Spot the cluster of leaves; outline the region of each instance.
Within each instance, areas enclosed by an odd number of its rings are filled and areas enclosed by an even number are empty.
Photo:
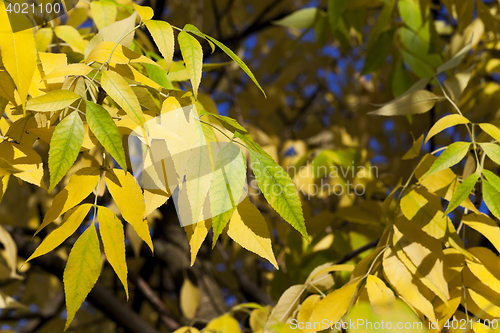
[[[105,1],[93,1],[90,6],[94,21],[99,30],[95,35],[82,36],[72,25],[60,25],[54,28],[41,28],[32,33],[31,29],[3,33],[0,38],[2,60],[0,101],[7,127],[2,138],[1,168],[2,184],[6,184],[10,175],[45,189],[43,163],[34,146],[38,143],[48,144],[49,193],[58,186],[62,188],[53,199],[34,235],[56,220],[60,225],[46,237],[27,261],[51,252],[79,229],[88,214],[92,214],[92,221],[74,244],[68,258],[63,280],[67,307],[66,329],[70,325],[77,311],[98,279],[101,271],[101,242],[107,260],[122,283],[128,300],[127,268],[125,250],[125,230],[119,215],[133,228],[128,230],[130,239],[135,234],[153,250],[147,217],[168,200],[174,189],[156,190],[142,189],[130,171],[131,156],[124,149],[122,138],[139,127],[152,138],[157,134],[148,128],[147,120],[187,105],[196,105],[203,112],[194,114],[207,142],[231,141],[243,146],[250,158],[263,194],[276,211],[303,235],[307,236],[299,197],[288,174],[251,138],[246,129],[232,119],[208,111],[214,102],[198,92],[204,67],[202,46],[195,36],[205,39],[213,49],[217,46],[236,62],[263,91],[252,73],[235,53],[218,41],[188,24],[182,30],[166,22],[153,20],[153,9],[139,5],[121,6]],[[193,265],[199,249],[209,230],[213,226],[214,245],[221,233],[227,228],[227,235],[243,247],[265,258],[278,268],[272,249],[269,229],[262,215],[246,198],[239,204],[232,202],[232,209],[213,218],[185,227],[190,242]],[[246,163],[235,170],[228,170],[225,165],[212,164],[212,172],[222,168],[225,173],[221,181],[231,190],[240,192],[231,179],[246,177]],[[143,27],[148,30],[162,56],[143,51],[134,38],[135,31]],[[23,18],[6,9],[3,2],[0,8],[3,23]],[[108,191],[116,206],[98,205],[98,199]],[[176,39],[184,61],[173,62]],[[181,128],[177,135],[189,136],[194,128]],[[8,233],[1,229],[6,246],[13,242]],[[293,187],[293,191],[272,191],[274,186]],[[189,92],[181,82],[188,80],[192,83]],[[211,64],[207,69],[220,67],[226,64]],[[193,184],[191,191],[200,192],[200,188]],[[93,192],[94,204],[86,200]],[[214,129],[222,133],[222,138],[216,137]],[[14,274],[17,266],[14,261],[11,265]],[[175,39],[174,29],[180,31]],[[51,52],[56,47],[61,53]]]

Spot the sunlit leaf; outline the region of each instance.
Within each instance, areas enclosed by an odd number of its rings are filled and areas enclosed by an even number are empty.
[[[428,177],[436,173],[451,167],[460,162],[466,155],[470,147],[471,143],[467,142],[454,142],[443,151],[441,155],[437,158],[425,176]]]
[[[468,124],[469,120],[463,116],[458,114],[452,114],[454,115],[449,115],[442,118],[437,121],[432,127],[429,131],[425,140],[425,144],[427,144],[428,140],[437,134],[450,127],[455,126],[459,124]]]
[[[397,99],[390,103],[385,105],[379,109],[368,113],[370,115],[393,116],[402,115],[419,114],[424,113],[430,110],[435,104],[439,98],[439,97],[431,92],[424,90],[419,90],[410,94],[406,94],[401,96]]]
[[[468,198],[471,192],[480,176],[480,172],[476,171],[475,173],[471,175],[460,184],[453,196],[445,212],[447,214],[452,211],[461,204],[464,200]]]
[[[500,148],[497,144],[489,143],[479,143],[480,146],[483,150],[486,155],[493,161],[498,164],[500,164]]]
[[[191,81],[195,98],[197,97],[198,92],[198,88],[201,82],[202,66],[203,53],[202,48],[199,42],[195,38],[185,31],[181,31],[178,36],[178,41],[185,64],[190,76],[190,81]]]
[[[164,21],[150,20],[149,19],[144,22],[147,28],[166,62],[166,68],[168,72],[172,63],[174,51],[174,37],[173,30],[169,23]]]
[[[34,98],[30,99],[26,104],[26,108],[27,110],[47,112],[60,110],[70,105],[75,101],[82,97],[71,91],[67,90],[55,90],[47,93],[47,94]]]

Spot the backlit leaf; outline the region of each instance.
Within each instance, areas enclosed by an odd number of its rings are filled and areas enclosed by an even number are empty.
[[[47,112],[60,110],[70,105],[81,97],[75,93],[71,91],[67,90],[56,90],[48,92],[48,93],[38,97],[30,99],[26,104],[26,108],[27,110]]]
[[[175,45],[174,38],[173,30],[169,23],[164,21],[150,20],[149,19],[144,22],[147,28],[166,62],[166,67],[167,71],[170,71],[170,67],[172,63]]]
[[[90,101],[86,101],[86,114],[87,122],[92,132],[104,147],[125,171],[127,168],[125,154],[122,142],[121,136],[116,125],[108,111],[101,106]]]
[[[439,98],[439,97],[431,92],[424,90],[419,90],[409,94],[402,95],[397,99],[385,105],[377,110],[367,113],[370,115],[391,116],[404,115],[419,114],[424,113],[430,110],[435,104]]]
[[[426,145],[430,138],[431,138],[442,131],[450,127],[455,126],[459,124],[465,124],[469,123],[469,120],[463,116],[458,114],[453,114],[444,117],[438,120],[432,127],[429,131],[425,140]]]
[[[78,229],[78,228],[87,215],[89,211],[92,206],[91,204],[82,204],[70,210],[65,214],[64,219],[60,226],[54,230],[47,236],[44,239],[40,244],[35,251],[27,260],[28,261],[45,254],[51,251],[61,244]]]
[[[492,219],[486,215],[482,213],[477,214],[475,213],[470,213],[462,218],[462,221],[468,226],[480,233],[490,241],[499,252],[500,250],[500,229],[497,223]]]
[[[66,298],[67,316],[65,330],[69,327],[76,313],[87,296],[97,281],[100,274],[100,247],[95,225],[92,223],[78,239],[75,243],[69,255],[65,270],[63,279]]]
[[[228,314],[226,314],[214,319],[209,322],[205,328],[206,331],[211,331],[221,333],[241,333],[240,327],[238,321],[232,317]]]
[[[78,111],[74,111],[57,125],[50,142],[49,159],[50,184],[49,191],[50,191],[57,185],[72,166],[76,160],[84,140],[84,126],[79,114]]]
[[[500,142],[500,129],[497,127],[491,124],[487,123],[483,123],[479,124],[479,126],[482,130],[488,134],[494,139],[499,142]]]
[[[375,307],[386,306],[390,306],[396,299],[392,290],[386,286],[386,284],[379,278],[373,275],[368,275],[366,282],[366,286],[369,298],[371,305]]]
[[[471,175],[465,180],[460,184],[453,196],[445,212],[447,214],[452,211],[461,204],[464,200],[468,198],[471,192],[480,176],[480,172],[476,171],[475,173]]]
[[[82,63],[74,63],[76,64],[71,64],[57,68],[52,71],[46,75],[43,79],[43,80],[47,80],[55,78],[57,78],[65,76],[75,76],[79,75],[83,76],[88,74],[92,71],[92,67]],[[66,90],[60,90],[63,91],[68,91]]]
[[[492,185],[487,181],[483,179],[482,181],[483,189],[483,195],[484,201],[486,205],[492,214],[499,219],[500,219],[500,194],[498,190]]]
[[[115,72],[111,71],[102,71],[101,83],[102,87],[106,92],[127,114],[135,122],[139,125],[143,126],[145,119],[139,102],[134,92],[127,81],[122,76]]]
[[[264,333],[270,333],[274,332],[272,327],[276,324],[286,322],[287,320],[297,308],[299,304],[301,296],[306,289],[307,285],[295,285],[290,287],[282,294],[273,310],[272,311],[266,324],[264,328]]]
[[[257,254],[271,262],[276,269],[279,268],[273,253],[271,241],[271,236],[266,221],[257,208],[250,202],[248,198],[245,198],[237,207],[233,214],[229,223],[228,235],[236,242],[246,249]]]
[[[103,244],[105,253],[108,261],[113,268],[124,287],[128,299],[129,295],[128,291],[127,276],[127,268],[125,254],[125,239],[123,226],[121,221],[112,211],[105,207],[99,205],[97,215],[99,223],[99,231]]]
[[[497,144],[489,143],[479,143],[480,146],[491,160],[498,164],[500,164],[500,148]]]
[[[138,5],[134,3],[133,5],[135,9],[142,21],[150,20],[153,17],[154,13],[152,8],[151,7]]]
[[[181,31],[178,35],[178,40],[180,47],[181,51],[185,64],[190,76],[190,80],[192,85],[195,98],[197,97],[198,92],[198,88],[201,82],[202,68],[203,53],[202,48],[199,42],[195,38],[185,31]]]
[[[314,25],[315,21],[318,16],[319,9],[312,7],[308,8],[300,9],[279,20],[273,22],[273,24],[282,26],[287,27],[299,29],[305,29],[310,28]]]
[[[67,25],[60,25],[55,27],[55,33],[57,37],[69,44],[74,51],[78,52],[83,54],[88,41],[86,41],[74,27]]]
[[[102,0],[98,1],[91,1],[90,5],[92,16],[93,21],[99,30],[115,22],[117,14],[117,6],[111,1]]]
[[[428,177],[436,173],[451,167],[460,162],[466,155],[470,147],[471,143],[467,142],[454,142],[445,149],[442,153],[435,161],[425,176]]]

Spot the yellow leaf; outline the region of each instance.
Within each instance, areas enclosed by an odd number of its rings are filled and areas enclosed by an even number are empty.
[[[196,286],[187,278],[185,278],[183,283],[181,287],[179,296],[180,298],[180,307],[183,314],[187,319],[191,319],[195,318],[201,299],[201,293],[200,289]]]
[[[7,162],[19,171],[23,171],[14,173],[15,177],[45,189],[45,185],[43,182],[43,168],[42,161],[39,155],[30,147],[6,141],[0,143],[0,156]]]
[[[0,96],[4,98],[14,104],[16,104],[14,93],[15,89],[15,86],[8,72],[2,69],[1,71],[0,69]]]
[[[106,183],[110,193],[120,210],[122,217],[133,226],[138,235],[143,239],[153,252],[153,246],[147,222],[143,218],[145,211],[145,204],[142,192],[133,175],[122,170],[114,169],[113,173],[107,172],[106,175]]]
[[[158,84],[132,67],[131,65],[127,64],[128,65],[120,64],[110,66],[110,69],[116,72],[124,77],[135,81],[145,85],[161,91],[162,87]]]
[[[472,260],[466,259],[467,266],[470,270],[482,283],[490,288],[495,291],[500,291],[500,258],[496,255],[490,250],[486,248],[482,247],[469,248],[469,252],[473,254],[479,261]]]
[[[53,53],[39,52],[38,54],[42,64],[43,72],[47,74],[55,70],[55,69],[63,67],[67,65],[67,58],[66,54],[62,53]],[[56,78],[50,79],[43,79],[49,84],[58,83],[62,83],[64,79]]]
[[[322,291],[329,289],[334,286],[335,283],[333,274],[330,273],[335,272],[341,271],[346,272],[352,272],[355,266],[349,264],[335,265],[331,263],[326,263],[317,267],[311,272],[306,280],[305,284],[312,285],[308,289],[308,291],[313,292],[317,292],[317,288]]]
[[[429,131],[425,141],[425,145],[428,142],[430,138],[431,138],[442,131],[450,127],[455,126],[459,124],[468,124],[469,120],[463,116],[458,114],[453,114],[444,117],[438,120],[432,127]]]
[[[64,219],[60,226],[53,231],[47,236],[44,239],[34,252],[26,261],[29,261],[35,258],[45,254],[51,251],[61,244],[70,236],[76,231],[84,219],[87,215],[89,211],[92,206],[91,204],[84,204],[73,208],[65,214]]]
[[[146,206],[145,211],[144,218],[145,218],[149,215],[155,210],[167,202],[171,194],[167,192],[162,190],[148,189],[144,189],[145,208]]]
[[[499,252],[500,250],[500,231],[499,227],[496,222],[486,215],[482,213],[477,214],[475,213],[470,213],[462,218],[463,222],[470,227],[480,233],[490,241]]]
[[[209,332],[211,331],[219,333],[241,333],[240,327],[238,322],[234,318],[227,314],[217,318],[210,321],[204,330]]]
[[[60,25],[55,27],[54,31],[57,37],[69,44],[73,51],[83,54],[88,41],[84,40],[78,31],[74,27],[67,25]]]
[[[112,211],[105,207],[99,205],[97,215],[99,223],[99,230],[103,244],[105,253],[108,261],[113,268],[123,285],[128,299],[129,296],[127,280],[127,269],[125,251],[125,242],[124,231],[122,223]]]
[[[403,263],[397,257],[395,252],[392,248],[386,250],[384,253],[383,263],[384,275],[386,279],[400,296],[413,307],[428,317],[431,321],[435,321],[435,316],[433,307],[429,300],[433,298],[434,294],[425,286],[420,281],[415,280]]]
[[[101,83],[102,87],[111,98],[128,114],[130,118],[139,125],[143,126],[145,119],[139,102],[131,87],[123,77],[115,72],[111,71],[102,71]]]
[[[133,5],[137,13],[143,22],[144,21],[149,20],[153,17],[154,13],[152,8],[148,6],[141,6],[134,3]]]
[[[167,72],[169,71],[172,63],[174,52],[174,37],[173,30],[169,23],[162,21],[148,20],[144,22],[147,28],[166,62],[166,68]]]
[[[271,262],[276,269],[280,269],[279,268],[273,253],[270,234],[266,221],[257,208],[251,203],[247,197],[239,204],[233,214],[229,223],[228,234],[232,239],[246,249],[255,253]]]
[[[379,278],[373,275],[369,275],[366,282],[366,286],[370,303],[375,308],[392,305],[396,301],[394,294],[391,289],[387,287],[385,283]]]
[[[209,229],[211,228],[211,219],[203,221],[190,225],[184,227],[186,233],[188,238],[191,252],[191,266],[193,265],[196,259],[197,254],[202,244],[205,239]]]
[[[110,60],[110,63],[115,64],[142,63],[147,63],[152,65],[159,66],[157,63],[146,57],[135,52],[120,44],[119,44],[114,51]],[[116,43],[108,41],[103,41],[93,48],[85,60],[86,63],[89,63],[93,61],[100,63],[107,62],[111,54],[111,51],[116,47]]]
[[[100,170],[95,167],[88,167],[77,171],[70,179],[69,182],[64,189],[55,196],[51,206],[46,213],[42,223],[38,228],[35,235],[61,215],[78,204],[88,196],[96,186],[99,180],[100,174]]]
[[[26,15],[13,13],[8,14],[5,7],[5,2],[0,2],[0,22],[2,22],[0,29],[0,49],[2,57],[2,61],[5,68],[12,78],[17,88],[23,109],[34,72],[36,68],[36,50],[34,37],[31,29],[25,29],[19,30],[21,26],[31,27]],[[8,23],[13,21],[16,26],[13,27]]]
[[[109,1],[92,1],[90,4],[91,11],[93,20],[98,29],[100,30],[109,25],[115,22],[117,14],[117,6],[113,2]]]
[[[319,295],[313,294],[306,298],[302,304],[297,315],[297,322],[300,323],[304,323],[304,328],[306,324],[306,323],[311,322],[310,317],[311,319],[311,315],[319,302],[320,302],[321,298]],[[303,329],[303,333],[312,333],[316,332],[315,330],[311,330]]]
[[[26,104],[26,108],[27,110],[43,112],[50,112],[60,110],[70,105],[81,97],[72,91],[68,90],[54,90],[35,98],[30,99]]]
[[[358,286],[362,279],[359,278],[346,284],[340,288],[335,290],[329,294],[319,302],[313,311],[309,321],[314,322],[321,322],[325,319],[334,323],[340,320],[347,311],[351,303],[351,301],[356,294]]]
[[[16,244],[12,238],[10,234],[4,227],[0,226],[0,242],[3,246],[6,252],[6,261],[10,269],[10,278],[20,278],[17,273],[17,248]]]
[[[190,80],[192,85],[195,98],[197,98],[198,90],[201,81],[203,53],[202,48],[200,44],[195,37],[184,31],[181,31],[178,35],[178,41],[185,64],[190,76]]]
[[[482,130],[488,134],[494,139],[499,142],[500,142],[500,129],[497,127],[491,124],[487,123],[483,123],[479,124],[479,126]]]
[[[77,311],[97,281],[100,273],[100,247],[95,225],[92,223],[78,239],[75,243],[70,253],[64,272],[63,280],[66,298],[67,318],[65,329],[69,327]]]
[[[53,79],[67,76],[83,76],[88,74],[92,71],[91,67],[85,64],[81,63],[77,63],[71,64],[65,66],[59,67],[50,72],[45,72],[47,75],[42,79],[45,80]]]
[[[404,160],[412,159],[419,156],[422,145],[423,139],[423,135],[421,135],[412,145],[412,146],[409,151],[408,150],[402,158]]]
[[[42,28],[37,30],[34,37],[35,39],[36,47],[39,52],[45,52],[50,44],[52,40],[53,36],[53,32],[51,28]]]

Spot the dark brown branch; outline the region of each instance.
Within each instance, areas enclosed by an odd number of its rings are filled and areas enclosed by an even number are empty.
[[[366,244],[363,246],[348,253],[343,257],[336,262],[335,265],[337,265],[345,263],[354,258],[363,252],[367,251],[369,249],[376,247],[379,241],[379,239],[378,239]]]

